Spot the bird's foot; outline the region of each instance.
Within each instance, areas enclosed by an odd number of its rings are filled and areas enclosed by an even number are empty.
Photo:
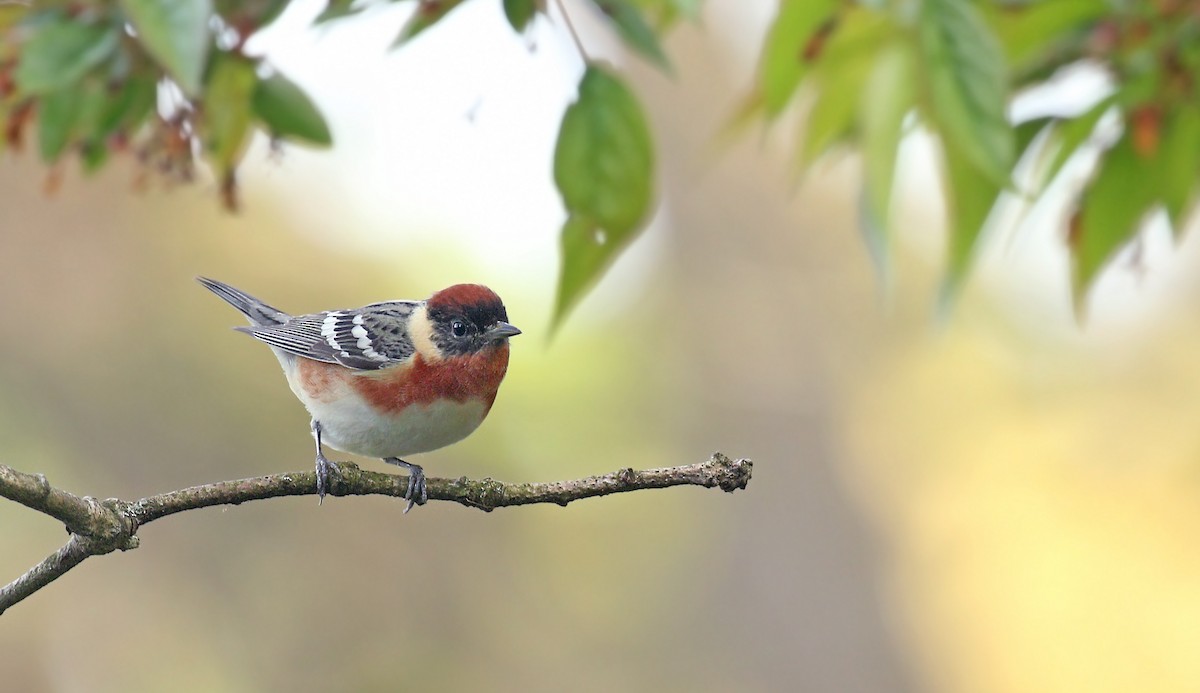
[[[329,480],[330,474],[339,475],[340,471],[337,464],[327,458],[319,451],[316,456],[316,481],[317,493],[319,497],[319,503],[323,504],[323,500],[329,489]]]
[[[385,462],[406,468],[409,472],[408,485],[404,498],[408,501],[404,513],[408,513],[415,505],[424,505],[428,499],[426,484],[426,478],[422,467],[394,457],[385,458]]]

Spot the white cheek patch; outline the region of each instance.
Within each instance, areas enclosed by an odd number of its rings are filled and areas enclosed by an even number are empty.
[[[422,305],[414,310],[409,320],[409,329],[410,337],[417,353],[421,354],[426,361],[437,361],[443,358],[439,350],[432,341],[433,329],[432,323],[429,319],[426,306]]]

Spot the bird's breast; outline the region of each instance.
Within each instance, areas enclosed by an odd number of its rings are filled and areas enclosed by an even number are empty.
[[[471,400],[482,400],[485,404],[485,411],[491,407],[507,369],[509,348],[505,345],[470,354],[431,361],[418,352],[409,363],[377,371],[355,372],[350,384],[356,393],[378,410],[397,414],[414,404],[429,404],[444,400],[462,403]]]

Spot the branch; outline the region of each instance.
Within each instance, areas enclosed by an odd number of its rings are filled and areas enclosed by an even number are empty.
[[[74,495],[51,486],[43,475],[30,475],[0,464],[0,495],[64,522],[71,537],[64,546],[0,590],[0,614],[92,556],[138,547],[137,529],[144,524],[183,511],[278,497],[316,494],[316,471],[286,473],[202,485],[147,497],[132,502],[110,499],[103,501]],[[476,480],[463,477],[456,479],[426,478],[429,500],[450,501],[489,512],[498,507],[548,503],[564,506],[576,500],[638,490],[687,485],[721,488],[727,492],[746,488],[752,475],[752,461],[745,459],[734,460],[715,452],[709,460],[696,464],[638,471],[628,468],[611,473],[569,481],[538,483],[507,483],[487,478]],[[363,470],[351,462],[336,463],[329,483],[331,496],[382,495],[404,498],[409,477]]]

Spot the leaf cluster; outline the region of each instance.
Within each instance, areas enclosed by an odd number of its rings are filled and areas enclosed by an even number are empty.
[[[84,0],[0,5],[0,120],[4,145],[22,150],[33,124],[40,157],[51,166],[77,155],[86,173],[96,171],[115,153],[131,153],[151,172],[169,181],[191,181],[198,160],[205,160],[219,178],[225,207],[238,207],[237,170],[254,130],[262,130],[275,141],[287,140],[316,147],[332,146],[333,136],[319,109],[297,83],[245,48],[249,37],[278,19],[288,0]],[[553,169],[569,217],[562,231],[563,264],[554,319],[555,326],[646,223],[653,204],[654,159],[649,127],[635,95],[612,70],[590,61],[579,47],[588,64],[578,85],[578,97],[563,116]],[[591,6],[633,50],[664,70],[670,69],[658,35],[680,18],[695,18],[699,0],[592,0]],[[420,0],[392,46],[404,46],[451,14],[463,0]],[[538,15],[548,15],[546,0],[500,0],[511,30],[525,33]],[[314,22],[324,24],[355,15],[382,1],[329,0]]]
[[[920,126],[938,142],[949,233],[942,296],[951,300],[960,290],[994,213],[1007,192],[1038,200],[1077,152],[1098,147],[1103,150],[1090,180],[1072,195],[1066,242],[1078,307],[1103,267],[1139,236],[1146,215],[1162,209],[1178,232],[1194,206],[1200,167],[1200,1],[1186,0],[783,0],[765,38],[753,88],[736,121],[774,124],[793,104],[807,104],[795,159],[799,171],[833,151],[852,147],[863,154],[862,227],[880,267],[888,263],[897,156],[905,134]],[[112,153],[130,153],[167,180],[188,180],[202,158],[218,173],[226,207],[237,207],[236,170],[253,132],[322,148],[334,140],[320,111],[300,86],[245,48],[247,39],[280,16],[288,0],[51,0],[35,4],[0,3],[0,145],[20,149],[34,123],[39,154],[50,165],[76,154],[88,172],[100,168]],[[558,133],[553,172],[567,215],[561,234],[562,263],[553,321],[557,325],[644,227],[654,208],[656,170],[652,136],[638,99],[614,70],[590,60],[580,45],[586,66]],[[669,74],[671,66],[659,39],[676,21],[698,17],[700,0],[586,0],[632,51]],[[1007,112],[1015,95],[1079,64],[1099,65],[1111,75],[1111,93],[1072,112],[1013,123]],[[315,22],[322,24],[358,14],[375,3],[398,2],[416,5],[393,45],[403,46],[446,19],[464,0],[329,0]],[[538,17],[552,14],[545,0],[500,0],[510,31],[526,32]],[[1036,170],[1032,180],[1015,181],[1013,171],[1025,160]],[[1099,136],[1112,121],[1120,124],[1115,138]]]
[[[991,217],[1006,192],[1036,201],[1063,172],[1064,163],[1084,148],[1104,145],[1098,126],[1107,113],[1121,124],[1119,135],[1104,150],[1090,179],[1072,197],[1067,245],[1072,263],[1072,288],[1079,308],[1102,268],[1138,237],[1147,214],[1163,208],[1177,232],[1185,223],[1200,181],[1200,97],[1195,76],[1200,73],[1200,3],[1172,0],[1125,2],[1106,0],[913,0],[909,1],[781,0],[761,53],[755,84],[737,120],[774,122],[792,103],[809,103],[796,157],[800,170],[838,148],[854,148],[863,154],[862,225],[876,258],[886,264],[891,233],[889,216],[899,147],[903,136],[917,126],[926,129],[938,141],[949,234],[942,297],[950,300],[959,292]],[[1076,112],[1013,123],[1006,112],[1014,96],[1080,64],[1099,66],[1111,75],[1112,92],[1095,104],[1083,104]],[[1032,163],[1034,180],[1017,182],[1013,172],[1022,160]]]

